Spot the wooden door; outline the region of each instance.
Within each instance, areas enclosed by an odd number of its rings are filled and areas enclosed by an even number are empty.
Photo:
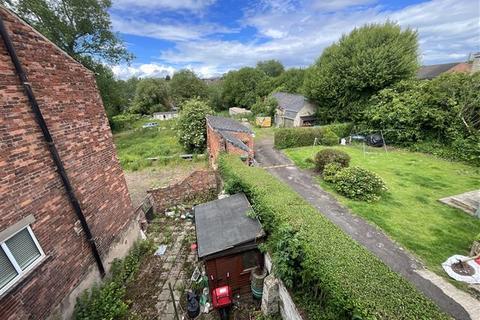
[[[234,289],[237,287],[239,279],[239,256],[230,256],[218,258],[211,260],[206,263],[206,269],[209,280],[209,284],[210,290],[220,286],[229,285]]]

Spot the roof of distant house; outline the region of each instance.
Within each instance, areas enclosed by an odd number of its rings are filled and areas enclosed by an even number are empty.
[[[153,113],[153,115],[157,115],[172,114],[176,114],[179,112],[177,111],[166,111],[164,112],[157,112]]]
[[[262,237],[265,235],[258,220],[247,216],[247,214],[252,208],[247,198],[242,192],[228,197],[199,205],[194,208],[198,250],[198,256],[200,258],[226,250],[230,249],[236,246],[250,242]]]
[[[416,74],[417,79],[425,80],[428,79],[432,79],[439,76],[440,75],[451,70],[451,69],[463,64],[467,66],[468,66],[468,64],[464,62],[456,62],[452,63],[438,64],[433,65],[423,66],[417,71],[417,76]],[[464,70],[458,70],[461,71],[466,71]]]
[[[249,128],[248,128],[237,121],[232,119],[218,116],[207,116],[207,121],[211,126],[213,129],[220,130],[238,132],[243,132],[251,134],[253,134],[253,131]]]
[[[295,117],[298,112],[307,104],[311,104],[306,97],[302,96],[304,95],[279,92],[278,92],[271,94],[277,101],[279,108],[286,110],[291,117]]]

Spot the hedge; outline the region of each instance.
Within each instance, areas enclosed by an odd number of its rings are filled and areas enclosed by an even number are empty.
[[[316,137],[318,140],[319,144],[329,145],[336,144],[332,139],[332,135],[336,136],[337,142],[339,138],[348,136],[353,126],[349,123],[340,123],[338,124],[334,124],[317,127],[284,128],[276,129],[274,135],[274,143],[276,148],[280,149],[313,145]]]
[[[440,311],[436,305],[413,287],[409,282],[394,272],[375,256],[353,240],[339,228],[322,215],[289,187],[261,168],[247,167],[236,157],[229,155],[222,155],[219,162],[219,168],[227,189],[244,192],[250,200],[268,236],[267,249],[273,256],[284,254],[276,251],[287,243],[281,234],[290,229],[295,230],[301,248],[295,248],[295,252],[302,251],[301,266],[295,272],[302,283],[291,288],[297,301],[307,314],[307,319],[339,319],[343,318],[372,319],[449,319],[446,315]],[[304,297],[317,297],[317,300],[306,301]]]

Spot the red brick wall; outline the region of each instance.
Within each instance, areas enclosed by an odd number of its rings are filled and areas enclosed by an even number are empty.
[[[48,258],[27,277],[0,300],[0,313],[2,320],[13,319],[44,319],[83,278],[94,261],[83,232],[77,233],[74,228],[81,230],[50,155],[45,142],[1,38],[0,41],[0,231],[31,213],[37,218],[31,227]],[[24,67],[72,184],[102,255],[106,254],[112,242],[128,225],[134,217],[131,203],[122,170],[117,159],[110,129],[96,85],[94,75],[72,59],[12,14],[0,7],[0,15],[4,21],[20,60]]]
[[[243,155],[247,152],[225,141],[218,132],[214,130],[207,124],[207,149],[209,156],[209,163],[211,167],[216,168],[218,157],[221,152],[225,152],[239,155]],[[253,160],[254,152],[254,140],[253,135],[243,132],[228,132],[234,135],[245,143],[250,149],[249,155]]]
[[[175,205],[181,204],[187,201],[191,201],[201,197],[204,201],[211,200],[212,196],[216,196],[218,189],[216,173],[214,171],[200,170],[194,172],[183,180],[177,183],[168,186],[147,191],[148,194],[152,196],[154,209],[157,212],[161,212]]]

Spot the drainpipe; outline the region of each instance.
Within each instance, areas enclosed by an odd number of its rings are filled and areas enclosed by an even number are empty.
[[[105,270],[96,244],[88,224],[81,208],[78,200],[74,193],[72,186],[66,172],[55,144],[45,121],[25,72],[19,60],[10,38],[5,27],[2,17],[0,17],[0,33],[8,53],[15,67],[16,72],[24,89],[38,124],[42,132],[53,160],[66,191],[71,204],[80,222],[88,243],[89,243],[99,271],[102,278],[105,274]]]

